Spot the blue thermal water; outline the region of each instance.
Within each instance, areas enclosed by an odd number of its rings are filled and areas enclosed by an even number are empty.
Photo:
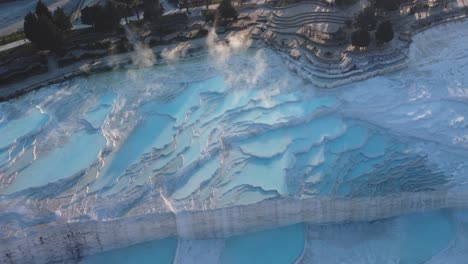
[[[107,196],[128,191],[134,186],[147,186],[156,183],[168,186],[166,195],[182,206],[191,205],[194,198],[200,205],[207,202],[223,205],[234,204],[229,199],[234,197],[243,204],[277,196],[335,195],[345,196],[365,193],[362,182],[371,177],[377,168],[394,163],[395,157],[411,148],[411,144],[402,143],[397,136],[391,134],[364,121],[356,121],[341,114],[339,97],[333,93],[316,94],[316,90],[302,91],[303,82],[299,80],[286,82],[282,86],[273,80],[266,79],[252,87],[243,83],[234,83],[231,76],[216,72],[205,79],[191,82],[171,80],[153,92],[145,90],[147,96],[141,97],[138,91],[139,78],[135,79],[130,75],[108,73],[73,82],[69,89],[78,89],[82,83],[99,87],[91,103],[76,106],[84,114],[76,113],[89,124],[85,129],[98,131],[87,134],[96,136],[96,147],[88,157],[94,157],[95,162],[86,159],[62,173],[56,172],[49,173],[45,169],[50,163],[45,154],[53,151],[44,151],[39,153],[32,164],[28,166],[31,154],[20,155],[18,146],[14,155],[21,157],[6,171],[22,170],[21,174],[8,178],[12,183],[5,194],[66,178],[84,168],[90,172],[75,187]],[[57,102],[46,104],[52,115],[59,117],[66,116],[61,112],[57,114],[51,106],[60,106],[62,111],[66,102],[79,103],[82,98],[56,98]],[[141,80],[166,79],[163,68],[159,66],[158,71],[142,70]],[[33,170],[46,171],[29,184],[22,183]],[[77,146],[62,147],[73,156],[80,152]],[[34,144],[26,142],[26,153],[33,153]],[[71,106],[67,104],[68,118],[74,118]],[[379,186],[372,186],[372,195],[378,195]],[[400,164],[395,171],[408,169]],[[53,125],[45,134],[55,132]],[[401,190],[397,185],[388,192]],[[293,92],[280,92],[296,87]],[[431,169],[427,163],[429,175]],[[106,87],[113,87],[110,92]],[[103,154],[96,154],[101,149]]]
[[[418,264],[425,263],[451,246],[456,234],[456,226],[461,224],[454,220],[452,211],[436,211],[436,212],[412,214],[394,218],[372,222],[364,222],[318,226],[312,225],[308,226],[308,239],[304,262],[309,263],[319,262],[324,263],[405,263]]]
[[[225,264],[236,263],[278,264],[292,263],[299,258],[303,249],[305,240],[305,225],[301,224],[291,226],[240,236],[232,237],[226,240],[224,249],[219,262]]]
[[[172,127],[173,121],[170,117],[158,115],[149,115],[139,122],[132,133],[120,147],[101,177],[97,181],[97,186],[101,188],[113,181],[114,181],[131,165],[139,159],[141,155],[149,151],[153,148],[162,148],[164,145],[169,144],[173,136],[173,131]]]
[[[112,108],[113,102],[115,99],[116,95],[112,92],[108,92],[102,96],[97,100],[97,106],[96,106],[89,111],[85,113],[85,119],[95,128],[100,128],[103,123],[105,119],[108,115],[110,112]]]
[[[355,127],[350,127],[344,135],[334,140],[330,144],[330,151],[334,153],[340,153],[361,147],[365,144],[368,139],[369,131],[361,126],[353,126]]]
[[[0,167],[4,164],[9,160],[9,154],[7,150],[2,150],[4,151],[0,151]]]
[[[73,80],[0,106],[0,194],[23,192],[2,199],[29,197],[49,183],[66,183],[47,186],[65,197],[75,197],[59,208],[72,216],[86,210],[85,217],[120,216],[135,213],[164,211],[201,210],[254,203],[279,197],[297,199],[321,196],[348,198],[393,195],[403,192],[450,191],[453,186],[463,190],[466,181],[468,137],[466,97],[466,74],[462,71],[468,56],[455,61],[434,60],[429,63],[410,65],[408,70],[331,90],[319,90],[287,71],[280,57],[269,51],[251,51],[255,56],[236,54],[220,67],[214,58],[125,72],[111,72]],[[456,233],[450,214],[438,213],[407,216],[377,222],[323,227],[300,225],[226,239],[221,261],[229,263],[275,262],[292,263],[311,240],[312,253],[303,255],[322,263],[363,263],[362,258],[370,262],[419,263],[444,250]],[[137,245],[125,253],[131,256],[133,251],[142,258],[152,255],[143,249],[153,246]],[[113,261],[121,252],[113,251],[97,262]],[[172,248],[166,255],[170,262],[174,255]],[[19,109],[33,109],[23,113]]]
[[[31,164],[18,175],[13,183],[5,191],[5,193],[12,193],[32,187],[39,187],[55,181],[69,177],[80,171],[89,167],[95,160],[99,152],[105,146],[105,141],[103,137],[94,134],[90,134],[85,131],[81,131],[70,137],[68,142],[63,146],[53,150],[39,159],[33,160]]]
[[[455,236],[455,226],[450,216],[445,212],[434,212],[436,213],[415,214],[399,218],[397,231],[400,235],[398,242],[400,247],[401,257],[400,263],[405,264],[418,263],[422,263],[437,253],[448,247],[449,243]]]
[[[362,153],[367,156],[370,157],[374,157],[382,155],[385,153],[385,146],[386,142],[384,137],[380,135],[372,135],[374,136],[370,137],[367,143],[362,149]]]
[[[198,168],[194,173],[183,186],[183,187],[179,189],[172,194],[172,198],[176,199],[180,199],[185,198],[192,194],[194,192],[200,189],[200,185],[205,181],[211,178],[215,172],[218,166],[216,159],[212,159]]]
[[[135,263],[142,264],[169,264],[173,263],[174,257],[176,252],[177,242],[177,238],[169,238],[167,239],[154,241],[136,245],[122,249],[113,250],[85,258],[79,263],[82,264],[102,264],[106,263],[119,264],[131,264]]]
[[[282,194],[287,194],[287,190],[285,174],[285,170],[288,164],[288,156],[285,154],[270,159],[252,158],[243,169],[226,187],[227,190],[241,185],[248,185],[260,187],[264,190],[275,190]]]
[[[34,109],[27,115],[0,125],[0,149],[4,148],[14,143],[14,141],[32,132],[37,130],[43,126],[47,121],[49,117],[45,114],[41,113],[38,109]]]

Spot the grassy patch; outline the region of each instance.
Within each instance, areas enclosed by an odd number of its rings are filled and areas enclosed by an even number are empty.
[[[273,0],[268,2],[269,5],[275,7],[285,7],[290,5],[293,4],[300,2],[300,0]]]
[[[189,4],[189,8],[200,7],[204,7],[206,6],[206,2],[204,1],[193,1],[193,2]],[[222,0],[210,0],[209,3],[209,5],[216,4],[220,4]],[[185,9],[185,5],[182,3],[181,5],[182,9]]]
[[[21,45],[17,47],[3,51],[0,52],[0,64],[7,63],[12,60],[16,58],[22,57],[26,57],[31,56],[37,53],[37,50],[32,43],[26,43],[28,44]]]
[[[8,44],[22,39],[25,39],[25,36],[23,32],[16,32],[8,35],[2,36],[0,36],[0,46]]]

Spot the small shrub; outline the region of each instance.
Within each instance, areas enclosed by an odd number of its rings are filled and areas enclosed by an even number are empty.
[[[368,47],[370,43],[370,35],[368,31],[366,30],[361,29],[352,33],[351,40],[352,45],[356,47]]]

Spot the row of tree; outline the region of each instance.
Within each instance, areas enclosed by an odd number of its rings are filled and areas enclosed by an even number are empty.
[[[375,7],[377,11],[382,12],[386,12],[398,10],[402,1],[403,0],[370,0],[371,5]],[[356,0],[334,0],[334,3],[336,6],[343,7],[349,6],[358,2],[360,2]]]
[[[123,11],[111,2],[107,2],[105,6],[97,5],[88,6],[81,10],[81,22],[84,24],[91,25],[94,29],[102,31],[115,29],[120,25],[120,21],[123,15]]]
[[[61,47],[64,33],[72,28],[69,15],[68,17],[62,8],[57,8],[52,14],[45,4],[39,0],[37,4],[34,12],[29,12],[24,19],[24,30],[25,36],[41,50],[57,50]]]
[[[111,30],[118,27],[122,18],[125,18],[127,24],[128,22],[128,17],[132,15],[133,11],[137,15],[137,19],[140,20],[139,1],[137,0],[118,0],[107,2],[104,6],[96,5],[87,6],[81,10],[81,22],[84,24],[90,25],[97,30],[102,31]],[[159,19],[162,15],[164,11],[162,4],[160,4],[158,0],[143,0],[144,15],[144,19],[148,21],[153,21]]]
[[[351,38],[351,45],[358,47],[368,47],[371,41],[371,37],[370,32],[375,31],[375,37],[377,41],[381,43],[385,43],[390,41],[394,38],[394,34],[393,27],[390,21],[385,21],[378,23],[378,19],[376,15],[376,10],[372,5],[363,9],[355,18],[353,23],[356,30],[352,33]]]
[[[27,14],[24,19],[24,31],[27,38],[41,50],[51,50],[55,51],[60,49],[63,43],[64,33],[72,28],[70,16],[67,16],[62,8],[57,8],[52,14],[43,2],[39,0],[34,11]],[[98,5],[87,6],[81,10],[81,23],[90,25],[95,29],[100,31],[115,30],[120,24],[121,19],[125,17],[128,24],[128,17],[134,10],[139,20],[138,0],[118,0],[114,1],[108,1],[104,6]],[[163,13],[163,8],[158,0],[143,0],[144,14],[144,19],[152,21],[160,19]],[[222,0],[217,10],[220,17],[226,19],[236,19],[238,15],[237,11],[232,5],[230,0]]]

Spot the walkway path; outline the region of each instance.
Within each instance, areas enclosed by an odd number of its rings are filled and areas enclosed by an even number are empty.
[[[6,44],[2,46],[0,46],[0,52],[14,48],[30,42],[30,41],[26,39],[21,39],[23,40],[20,40]]]

